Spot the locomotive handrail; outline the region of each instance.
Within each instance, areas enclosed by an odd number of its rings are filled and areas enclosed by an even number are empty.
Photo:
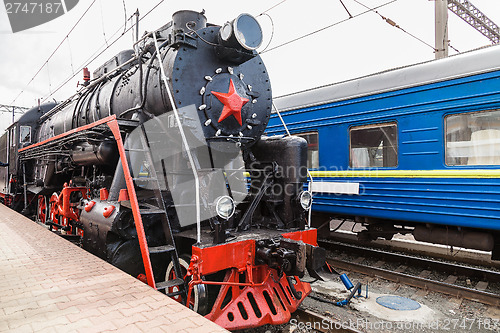
[[[195,195],[196,212],[197,234],[197,242],[200,243],[201,241],[201,224],[200,197],[200,189],[199,191],[200,184],[196,166],[194,159],[189,148],[189,145],[181,123],[177,108],[171,91],[169,87],[167,78],[163,67],[158,44],[155,31],[153,34],[153,38],[156,50],[156,54],[158,61],[158,65],[160,69],[161,77],[168,95],[181,136],[184,147],[185,146],[190,165],[193,172],[195,183]]]
[[[49,142],[57,140],[78,132],[92,128],[97,126],[100,125],[108,123],[109,121],[116,120],[116,115],[112,115],[105,118],[103,118],[97,121],[68,131],[52,137],[43,141],[39,142],[23,148],[19,149],[19,153],[26,151],[45,144]]]
[[[48,118],[61,109],[66,106],[72,101],[74,97],[81,94],[85,91],[87,91],[94,86],[108,78],[110,75],[136,60],[139,59],[136,55],[124,63],[118,66],[109,72],[100,77],[79,91],[62,102],[40,117],[40,122]]]
[[[273,102],[272,105],[278,116],[288,136],[292,136],[288,129],[280,113],[280,112]],[[309,169],[306,168],[308,177],[310,180],[308,186],[309,190],[312,191],[313,180],[314,181]],[[313,204],[311,204],[308,210],[308,227],[312,226],[311,225],[312,205]]]
[[[135,42],[134,42],[133,46],[135,47],[135,46],[148,39],[146,38],[150,38],[153,33],[155,34],[160,31],[164,31],[172,27],[172,21],[170,21],[170,22],[161,27],[157,30],[146,32],[145,33],[142,37]]]

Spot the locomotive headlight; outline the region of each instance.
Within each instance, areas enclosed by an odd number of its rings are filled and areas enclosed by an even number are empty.
[[[304,210],[308,210],[310,207],[312,203],[312,196],[311,192],[307,191],[302,191],[299,197],[299,201],[301,206]]]
[[[257,49],[262,44],[263,38],[262,28],[255,18],[248,14],[240,14],[237,18],[230,22],[227,22],[219,31],[219,37],[221,42],[224,46],[241,49],[242,48],[251,51]]]
[[[226,22],[222,28],[221,28],[219,33],[222,40],[224,41],[228,41],[231,36],[233,31],[232,26],[233,25],[229,22]]]
[[[216,201],[216,212],[218,216],[224,219],[228,219],[234,214],[235,210],[235,206],[234,202],[232,198],[228,196],[220,196]]]

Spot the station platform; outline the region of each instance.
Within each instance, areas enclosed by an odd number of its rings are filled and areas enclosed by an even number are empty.
[[[142,331],[153,332],[193,332],[206,333],[229,332],[122,271],[55,234],[5,206],[0,203],[0,332],[98,332],[109,331],[132,332]]]

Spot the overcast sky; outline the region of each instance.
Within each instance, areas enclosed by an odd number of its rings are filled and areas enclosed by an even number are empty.
[[[264,41],[261,51],[274,34],[267,51],[262,54],[271,78],[274,96],[276,96],[357,77],[388,69],[434,59],[433,49],[383,21],[380,16],[373,12],[359,16],[288,45],[271,49],[285,42],[348,18],[348,14],[339,0],[320,1],[316,0],[302,1],[288,0],[280,4],[281,0],[227,1],[170,1],[166,0],[140,23],[140,33],[157,28],[168,22],[175,11],[183,9],[205,10],[208,21],[215,24],[222,24],[244,12],[257,15],[277,4],[278,6],[268,11],[274,24],[274,31],[268,17],[262,15],[258,18],[264,30]],[[36,105],[38,97],[63,100],[76,92],[78,81],[82,81],[81,68],[95,52],[103,48],[121,34],[120,28],[125,22],[124,1],[128,18],[138,8],[142,16],[161,0],[98,0],[53,57],[32,82],[27,84],[93,1],[81,0],[77,6],[66,14],[50,22],[23,32],[12,34],[4,6],[0,7],[0,104],[12,104],[29,107]],[[398,0],[377,10],[380,14],[391,19],[404,29],[429,44],[434,46],[434,2],[429,0]],[[454,14],[449,11],[449,38],[452,46],[462,52],[486,45],[491,45],[490,41]],[[91,72],[120,51],[131,47],[133,37],[129,32],[88,66]],[[470,0],[492,20],[500,25],[500,0]],[[355,16],[367,10],[354,0],[342,0],[351,15]],[[386,3],[391,0],[357,0],[367,6],[374,7]],[[11,123],[11,115],[3,114],[0,118],[0,132]],[[78,75],[57,92],[50,96],[60,85],[77,70]],[[450,54],[457,53],[450,49]]]

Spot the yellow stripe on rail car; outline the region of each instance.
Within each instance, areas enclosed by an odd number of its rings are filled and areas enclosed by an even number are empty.
[[[500,178],[500,170],[496,169],[472,169],[470,170],[353,170],[331,171],[310,171],[312,177],[324,178],[343,177],[347,178],[350,177],[373,178]]]

